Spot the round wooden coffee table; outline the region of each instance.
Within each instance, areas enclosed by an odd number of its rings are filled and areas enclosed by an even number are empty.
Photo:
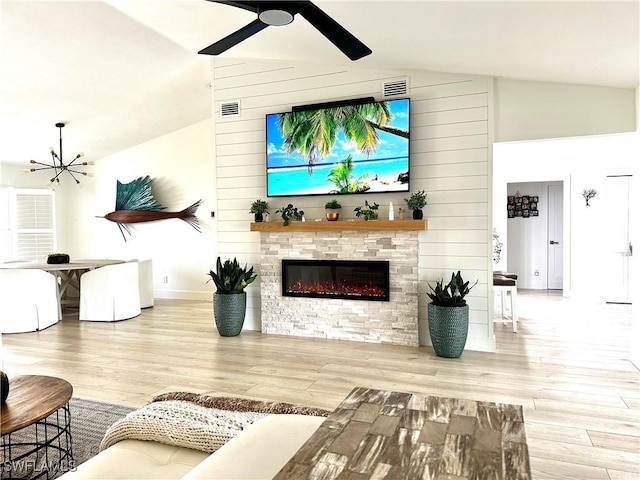
[[[74,469],[70,423],[71,419],[68,401],[72,398],[73,388],[68,381],[55,377],[32,375],[11,377],[9,395],[0,412],[0,431],[2,439],[3,461],[1,467],[2,476],[38,478],[52,478],[62,471]]]

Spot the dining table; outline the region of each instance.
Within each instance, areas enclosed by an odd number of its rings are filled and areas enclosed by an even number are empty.
[[[63,306],[78,307],[80,298],[69,294],[74,290],[80,293],[80,278],[83,273],[103,266],[115,264],[124,263],[124,260],[114,259],[80,259],[78,260],[72,260],[67,263],[51,263],[35,261],[13,261],[0,264],[0,269],[38,269],[46,271],[54,275],[57,280],[58,312],[61,320]]]

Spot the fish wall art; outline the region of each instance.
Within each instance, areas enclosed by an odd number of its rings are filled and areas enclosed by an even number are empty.
[[[148,175],[124,184],[117,180],[116,200],[115,211],[109,213],[102,217],[117,224],[126,242],[125,230],[130,236],[131,234],[127,224],[161,220],[177,218],[186,222],[199,232],[202,232],[195,214],[202,201],[201,199],[180,212],[173,212],[161,211],[167,209],[153,198],[151,185],[152,180]]]

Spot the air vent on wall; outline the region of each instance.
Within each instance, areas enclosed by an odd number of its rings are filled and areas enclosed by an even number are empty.
[[[382,93],[384,98],[391,97],[406,95],[408,91],[408,79],[399,79],[388,81],[383,83],[383,89]]]
[[[240,101],[232,101],[230,102],[225,102],[220,104],[220,117],[239,116],[240,114]]]

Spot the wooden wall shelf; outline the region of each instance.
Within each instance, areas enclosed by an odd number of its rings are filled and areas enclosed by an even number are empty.
[[[427,230],[428,224],[426,219],[420,220],[374,220],[366,221],[362,220],[346,221],[321,221],[291,222],[288,226],[284,226],[281,221],[267,222],[252,222],[250,225],[250,230],[260,232],[317,232],[326,231],[330,232],[345,231],[412,231]]]

